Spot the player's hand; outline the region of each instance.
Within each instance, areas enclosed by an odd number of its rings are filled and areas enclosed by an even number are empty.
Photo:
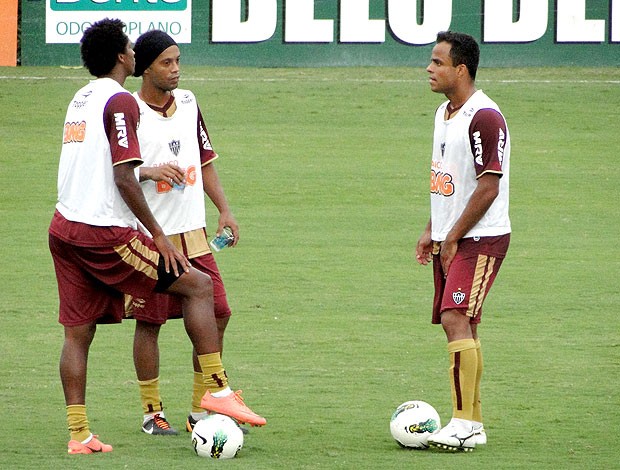
[[[432,260],[432,242],[430,232],[425,232],[418,241],[416,247],[416,260],[419,264],[424,265],[428,265]]]
[[[146,179],[154,181],[164,181],[172,186],[175,184],[180,185],[185,184],[185,171],[180,167],[174,164],[168,163],[160,166],[140,168],[140,174],[141,180]]]
[[[161,255],[164,259],[164,264],[166,273],[169,273],[171,268],[176,277],[180,277],[179,268],[181,268],[185,272],[189,272],[191,265],[185,256],[178,250],[174,246],[165,235],[161,235],[157,236],[154,236],[153,239]]]
[[[447,277],[450,267],[455,256],[458,248],[458,241],[451,241],[447,239],[441,244],[440,259],[444,276]]]
[[[234,238],[233,242],[228,246],[232,247],[236,246],[239,240],[239,226],[235,218],[231,212],[224,212],[220,214],[218,222],[218,228],[216,234],[217,237],[221,234],[224,227],[229,227],[232,231]]]

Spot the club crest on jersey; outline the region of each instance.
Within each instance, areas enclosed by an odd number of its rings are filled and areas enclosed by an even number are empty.
[[[174,140],[170,142],[169,143],[169,147],[172,153],[176,156],[179,154],[181,145],[179,140]]]
[[[455,303],[455,304],[460,305],[465,299],[465,293],[464,293],[459,290],[460,291],[454,292],[453,292],[452,296]]]

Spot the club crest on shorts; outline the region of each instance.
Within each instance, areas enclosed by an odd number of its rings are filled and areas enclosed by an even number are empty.
[[[169,147],[172,153],[177,157],[180,151],[180,147],[181,145],[179,140],[174,140],[170,142],[169,143]]]
[[[464,293],[459,290],[459,291],[455,292],[454,291],[452,295],[454,302],[458,305],[460,305],[465,299],[465,293]]]

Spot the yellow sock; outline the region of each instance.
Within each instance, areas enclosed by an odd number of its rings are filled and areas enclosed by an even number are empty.
[[[86,413],[86,405],[68,405],[66,408],[68,428],[70,432],[71,439],[81,442],[87,439],[91,434]]]
[[[216,393],[225,389],[228,387],[228,382],[225,370],[222,364],[220,353],[216,352],[197,356],[203,373],[203,381],[207,390],[212,393]]]
[[[193,380],[193,387],[192,402],[191,413],[198,413],[206,411],[200,407],[201,399],[205,393],[207,389],[206,385],[203,378],[203,373],[194,371]]]
[[[477,364],[474,394],[473,401],[473,409],[472,418],[473,420],[481,423],[483,422],[481,410],[481,393],[480,389],[481,379],[483,371],[483,360],[481,348],[481,343],[479,338],[475,340],[477,359]]]
[[[473,339],[464,339],[451,342],[448,345],[448,350],[450,357],[450,378],[453,409],[453,417],[468,420],[473,420],[473,406],[475,385],[477,366],[477,356],[475,347],[475,343]]]
[[[151,414],[159,411],[163,411],[163,406],[160,394],[159,385],[159,377],[143,381],[138,380],[141,401],[144,414]]]

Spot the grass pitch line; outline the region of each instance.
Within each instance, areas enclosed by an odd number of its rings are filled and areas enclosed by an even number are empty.
[[[203,77],[182,76],[184,81],[197,82],[260,82],[264,83],[275,82],[334,82],[365,83],[426,83],[427,79],[399,79],[365,78],[333,78],[299,77],[265,78]],[[532,80],[524,79],[502,79],[498,80],[492,79],[480,79],[476,82],[483,83],[519,84],[620,84],[620,80],[614,80],[562,79],[558,80],[550,79],[536,79]],[[0,76],[0,80],[69,80],[84,81],[85,77],[51,76],[8,76]]]

